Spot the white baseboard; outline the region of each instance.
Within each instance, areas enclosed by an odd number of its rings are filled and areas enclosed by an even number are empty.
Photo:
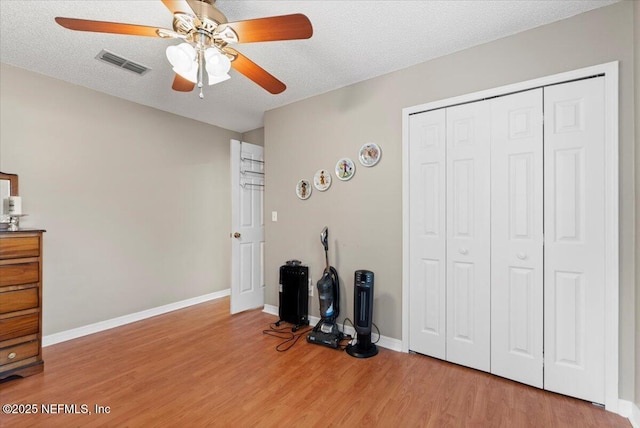
[[[383,347],[394,351],[401,352],[401,346],[402,342],[397,339],[384,336],[381,335],[377,343],[376,342],[377,346]],[[264,304],[263,313],[266,313],[277,316],[279,315],[279,309],[277,306]],[[355,332],[354,328],[351,326],[345,326],[343,333],[354,336]],[[309,316],[310,325],[316,325],[320,319],[314,316]],[[372,338],[375,342],[375,334],[373,334]],[[340,322],[339,324],[340,328],[342,325]]]
[[[265,304],[263,308],[263,312],[269,314],[276,316],[279,316],[279,309],[277,306]]]
[[[634,428],[640,428],[640,409],[638,405],[631,401],[620,399],[618,401],[618,407],[610,410],[626,418],[628,418]]]
[[[96,333],[113,328],[180,309],[208,301],[218,299],[230,295],[230,289],[220,291],[192,298],[134,313],[80,327],[49,335],[44,336],[42,340],[42,346],[44,347]]]
[[[640,408],[636,404],[631,402],[625,402],[624,400],[620,400],[621,403],[620,408],[627,408],[627,403],[628,403],[628,414],[624,415],[622,412],[618,412],[623,416],[628,418],[633,428],[640,428]]]

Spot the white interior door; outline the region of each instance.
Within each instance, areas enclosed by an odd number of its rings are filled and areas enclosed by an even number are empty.
[[[479,101],[446,109],[447,123],[447,187],[446,191],[447,197],[447,299],[446,306],[447,330],[446,353],[448,361],[485,371],[490,371],[490,169],[490,106],[488,102]]]
[[[231,295],[231,313],[235,313],[264,306],[264,217],[263,213],[264,165],[264,148],[257,145],[231,140],[232,202],[232,272]]]
[[[445,199],[446,167],[445,155],[446,149],[445,109],[440,109],[414,115],[410,117],[410,218],[410,278],[409,282],[410,306],[410,350],[441,359],[445,359],[446,329],[446,205]]]
[[[592,78],[548,87],[544,91],[545,128],[544,157],[545,195],[544,199],[545,237],[545,326],[544,330],[545,366],[544,379],[545,389],[599,403],[604,403],[605,249],[605,209],[604,78]]]
[[[542,88],[540,88],[491,100],[492,113],[491,166],[491,373],[541,388],[543,387],[543,158]]]

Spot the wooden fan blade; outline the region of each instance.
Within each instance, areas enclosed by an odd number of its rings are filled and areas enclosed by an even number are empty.
[[[191,10],[184,0],[161,0],[162,2],[172,14],[179,13],[177,12],[186,13],[191,13]]]
[[[235,59],[231,64],[233,68],[272,94],[278,94],[282,92],[286,89],[286,85],[249,59],[235,50],[228,47],[224,49],[235,56]]]
[[[240,43],[286,40],[301,39],[307,39],[311,37],[313,33],[313,29],[310,21],[304,14],[292,14],[290,15],[285,15],[233,22],[222,25],[219,32],[221,33],[225,27],[229,27],[233,29],[237,35]]]
[[[219,24],[227,23],[226,17],[214,6],[204,1],[200,0],[186,0],[186,1],[197,17],[201,19],[208,18],[213,20]]]
[[[58,24],[70,30],[107,33],[131,35],[154,37],[159,37],[157,32],[160,28],[132,24],[118,23],[70,18],[56,17],[55,20]]]
[[[194,89],[195,85],[195,83],[188,80],[184,78],[178,74],[176,74],[172,85],[172,89],[176,91],[185,92],[190,92]]]
[[[191,4],[184,0],[162,0],[162,2],[172,14],[181,13],[187,14],[193,16],[195,12]],[[196,16],[195,22],[196,26],[202,25],[200,20]]]

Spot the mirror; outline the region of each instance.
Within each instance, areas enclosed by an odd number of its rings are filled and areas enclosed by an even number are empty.
[[[8,208],[8,200],[9,196],[19,196],[18,183],[18,175],[14,174],[8,174],[0,172],[0,223],[9,223]]]

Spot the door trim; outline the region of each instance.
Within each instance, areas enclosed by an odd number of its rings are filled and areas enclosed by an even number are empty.
[[[242,154],[243,146],[250,147],[261,148],[264,155],[264,148],[260,146],[238,140],[231,139],[230,143],[231,195],[231,229],[230,233],[231,245],[230,244],[231,259],[230,313],[233,314],[255,307],[249,307],[240,301],[240,283],[242,279],[242,268],[239,255],[236,251],[236,245],[240,245],[239,240],[240,234],[236,238],[233,233],[242,231],[241,224],[239,224],[240,214],[240,205],[242,182],[243,159]],[[253,271],[253,279],[257,276],[262,296],[259,304],[255,308],[264,306],[264,253],[262,250],[258,258],[260,265],[259,273]],[[264,203],[262,198],[260,206],[261,216],[264,216]],[[264,240],[264,224],[262,224],[261,231],[262,240]],[[255,286],[255,280],[251,282]]]
[[[605,404],[606,410],[618,413],[619,353],[619,193],[619,140],[618,119],[619,115],[618,90],[619,62],[615,61],[580,69],[445,99],[405,108],[402,112],[402,148],[403,182],[402,200],[403,217],[402,308],[402,352],[409,352],[409,219],[409,117],[413,114],[532,89],[602,75],[605,80],[605,213],[605,276],[607,284],[605,295]]]

